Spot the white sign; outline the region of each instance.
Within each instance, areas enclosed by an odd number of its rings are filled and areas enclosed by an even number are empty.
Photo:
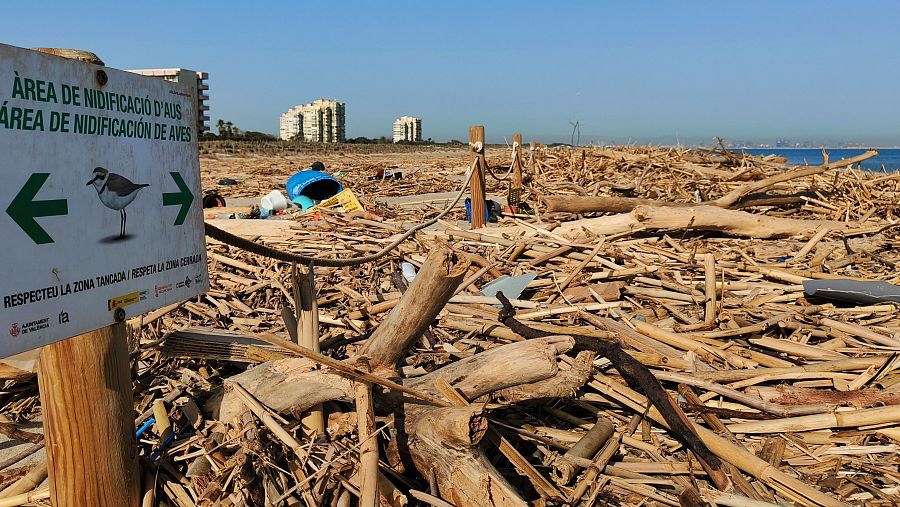
[[[0,44],[0,235],[3,247],[0,281],[0,358],[90,331],[207,291],[208,281],[199,176],[196,83],[176,83]]]

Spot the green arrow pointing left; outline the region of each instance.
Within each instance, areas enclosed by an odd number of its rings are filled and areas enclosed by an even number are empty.
[[[180,205],[181,207],[174,223],[175,226],[182,225],[186,218],[190,206],[194,198],[192,193],[179,172],[169,172],[179,189],[179,192],[171,193],[163,193],[163,206]]]
[[[50,235],[34,220],[39,217],[68,215],[67,200],[61,199],[36,201],[34,199],[50,175],[49,173],[33,173],[5,211],[21,229],[37,244],[45,244],[54,242]]]

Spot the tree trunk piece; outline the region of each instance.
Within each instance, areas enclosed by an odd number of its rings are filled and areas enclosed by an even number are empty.
[[[528,505],[493,466],[478,445],[487,430],[487,421],[483,413],[483,407],[475,405],[464,407],[438,408],[427,411],[410,424],[410,448],[416,468],[426,477],[434,473],[440,495],[458,507],[494,506],[501,507],[524,507]]]
[[[635,198],[612,196],[584,196],[562,195],[552,195],[541,198],[546,206],[546,212],[566,212],[579,214],[597,212],[620,213],[627,213],[640,205],[666,207],[688,207],[695,204],[689,203],[681,203],[641,198]]]
[[[373,372],[386,369],[394,370],[408,348],[431,324],[453,295],[457,287],[461,282],[469,266],[468,262],[460,259],[451,251],[445,248],[438,248],[430,252],[421,268],[400,301],[370,337],[360,353],[368,357]]]
[[[703,205],[690,207],[673,207],[639,206],[629,213],[574,221],[565,224],[554,230],[555,233],[572,237],[583,234],[585,230],[596,235],[609,235],[625,233],[641,229],[645,230],[682,231],[689,229],[721,232],[735,236],[755,238],[774,238],[814,234],[819,227],[837,231],[847,231],[859,227],[857,223],[822,220],[802,220],[767,216]]]

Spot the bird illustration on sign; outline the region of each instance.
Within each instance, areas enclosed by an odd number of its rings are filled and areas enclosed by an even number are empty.
[[[119,211],[121,217],[119,239],[124,239],[127,216],[125,208],[134,201],[141,189],[150,185],[148,184],[137,184],[118,174],[110,172],[102,167],[96,167],[93,172],[93,178],[87,182],[87,186],[93,185],[97,191],[98,196],[103,205],[113,210]]]

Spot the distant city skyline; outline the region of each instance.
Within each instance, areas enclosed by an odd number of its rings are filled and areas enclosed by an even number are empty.
[[[114,68],[180,67],[209,73],[211,125],[221,118],[244,130],[278,134],[280,114],[295,105],[326,97],[346,103],[346,137],[391,137],[393,120],[412,111],[424,121],[423,138],[466,140],[469,125],[485,124],[488,142],[502,142],[516,132],[543,142],[571,142],[573,123],[580,125],[581,143],[710,145],[715,137],[755,144],[773,144],[779,136],[816,145],[851,144],[881,146],[900,145],[898,125],[900,66],[895,65],[900,36],[894,22],[900,18],[900,3],[817,1],[731,3],[697,2],[478,2],[428,3],[401,1],[385,4],[349,1],[332,4],[276,1],[259,6],[228,0],[212,4],[103,2],[86,0],[73,9],[69,2],[49,0],[38,9],[20,2],[5,5],[6,26],[0,42],[22,47],[62,47],[92,50]]]

